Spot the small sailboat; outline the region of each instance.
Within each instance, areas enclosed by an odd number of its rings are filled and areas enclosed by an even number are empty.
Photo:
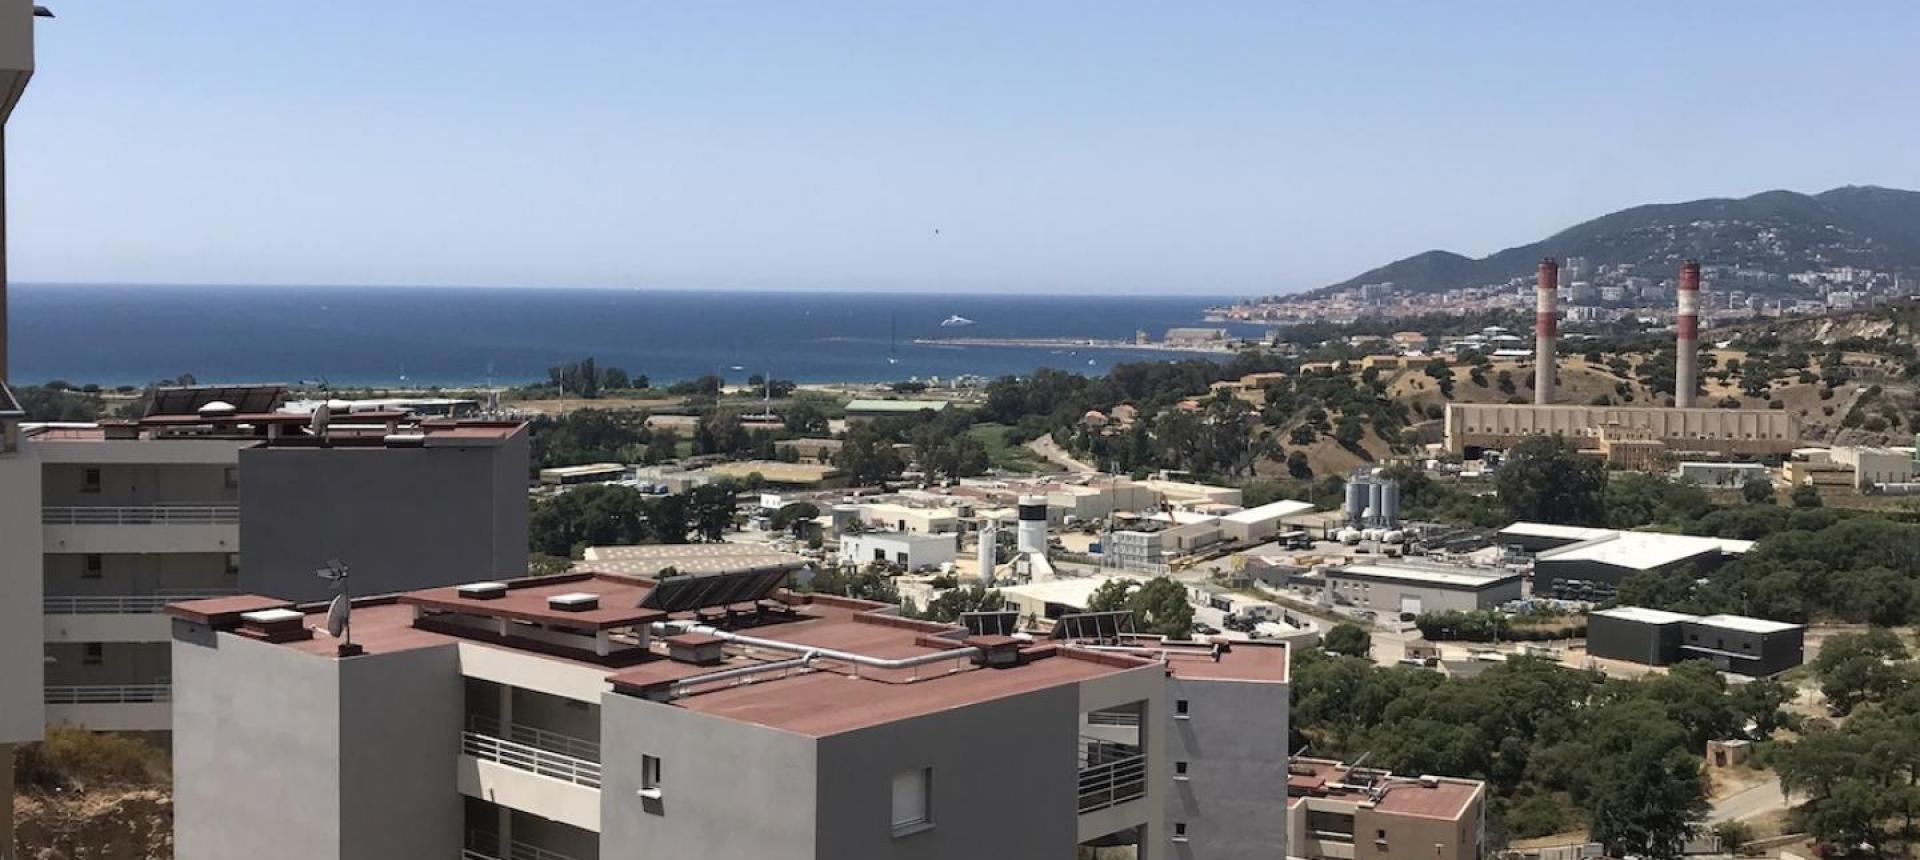
[[[975,321],[956,314],[939,323],[943,327],[961,327],[974,325]]]
[[[890,315],[890,340],[888,361],[889,365],[897,365],[899,361],[897,354],[897,314]]]

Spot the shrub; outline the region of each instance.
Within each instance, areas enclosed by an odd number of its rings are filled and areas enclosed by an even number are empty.
[[[134,737],[61,726],[48,729],[43,741],[18,747],[14,763],[16,783],[29,790],[86,790],[102,787],[165,787],[171,782],[168,757],[161,749]]]

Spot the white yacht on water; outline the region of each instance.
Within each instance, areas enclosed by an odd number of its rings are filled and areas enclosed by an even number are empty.
[[[956,314],[951,316],[939,324],[943,327],[961,327],[974,325],[974,321]]]

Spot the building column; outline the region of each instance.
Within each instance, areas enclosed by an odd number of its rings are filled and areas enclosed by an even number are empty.
[[[10,744],[0,744],[0,860],[14,860],[17,856],[16,851],[13,809],[14,790],[13,763],[14,747]]]

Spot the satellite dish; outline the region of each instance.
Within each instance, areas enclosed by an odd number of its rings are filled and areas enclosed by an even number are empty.
[[[331,602],[327,617],[327,629],[330,635],[336,638],[340,638],[349,625],[350,603],[347,595],[343,593],[335,596]]]
[[[315,437],[324,439],[327,434],[331,411],[327,403],[321,403],[313,411],[310,424],[311,432]]]

